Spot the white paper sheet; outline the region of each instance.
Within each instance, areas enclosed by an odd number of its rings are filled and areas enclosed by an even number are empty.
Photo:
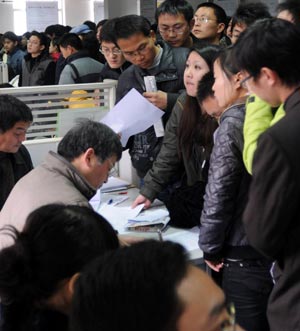
[[[133,88],[117,103],[101,121],[103,123],[107,125],[111,128],[117,133],[121,135],[121,142],[124,148],[130,136],[144,131],[159,120],[162,116],[165,113],[151,103],[138,92]]]
[[[125,229],[125,225],[127,224],[128,220],[136,217],[144,207],[144,204],[139,205],[135,208],[133,210],[130,206],[128,207],[123,207],[115,206],[105,203],[100,206],[98,213],[104,217],[113,227],[116,231],[117,229],[119,233],[123,233],[126,232]]]

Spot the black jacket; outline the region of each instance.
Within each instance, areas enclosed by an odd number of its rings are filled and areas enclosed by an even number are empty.
[[[268,257],[276,261],[274,273],[276,283],[269,299],[268,318],[271,331],[280,331],[284,330],[295,331],[300,329],[300,284],[299,280],[300,270],[300,211],[299,207],[300,193],[300,156],[299,152],[300,140],[300,91],[299,89],[286,100],[284,107],[287,115],[265,132],[259,139],[253,163],[253,179],[249,194],[249,200],[244,213],[244,221],[247,235],[252,245]]]
[[[120,76],[131,64],[130,62],[126,61],[120,68],[114,69],[109,66],[108,63],[105,63],[103,68],[100,73],[100,77],[98,81],[103,82],[104,79],[107,79],[118,80]]]
[[[17,181],[31,170],[33,169],[32,162],[29,153],[25,147],[22,144],[17,153],[8,153],[0,152],[0,184],[1,182],[0,189],[0,210],[1,210],[9,194]]]
[[[150,70],[142,69],[134,65],[125,70],[119,78],[116,96],[116,103],[133,88],[142,94],[145,91],[144,76],[152,75],[156,77],[157,89],[162,91],[167,92],[167,107],[163,116],[163,121],[165,126],[172,109],[180,93],[184,89],[183,76],[186,60],[189,50],[185,48],[171,48],[165,43],[160,43],[163,50],[162,57],[158,66]],[[157,139],[153,126],[147,129],[147,130],[132,137],[128,142],[127,147],[131,156],[132,164],[136,169],[139,176],[144,177],[147,172],[151,167],[160,149],[162,142],[162,137]]]
[[[242,222],[242,215],[247,199],[247,195],[251,177],[247,172],[244,165],[242,157],[243,145],[243,127],[245,112],[245,104],[241,103],[232,106],[222,114],[219,127],[215,133],[215,141],[210,161],[210,165],[208,181],[204,198],[204,204],[201,219],[199,242],[200,248],[203,250],[205,259],[214,261],[225,257],[238,259],[241,258],[261,258],[260,254],[249,245]]]

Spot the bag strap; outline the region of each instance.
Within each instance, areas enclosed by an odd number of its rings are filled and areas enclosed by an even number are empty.
[[[73,70],[74,72],[76,77],[75,80],[76,83],[82,83],[78,70],[74,64],[73,63],[69,63],[69,64]]]

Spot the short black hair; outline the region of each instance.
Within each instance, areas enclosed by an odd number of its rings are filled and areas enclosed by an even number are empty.
[[[24,122],[32,122],[33,118],[31,110],[26,104],[15,97],[10,95],[4,95],[0,95],[0,133],[4,133],[13,127],[16,123],[21,121]]]
[[[300,49],[300,35],[299,28],[295,25],[287,21],[275,18],[259,20],[245,30],[240,36],[237,42],[234,46],[234,60],[239,69],[247,71],[255,80],[260,74],[261,68],[266,67],[276,72],[284,85],[289,86],[298,86],[300,83],[300,63],[299,59]]]
[[[105,252],[119,248],[119,241],[113,228],[101,215],[86,207],[51,204],[36,209],[28,216],[23,230],[19,232],[13,226],[6,226],[3,231],[14,238],[14,244],[0,251],[0,264],[1,268],[0,279],[0,293],[2,305],[2,314],[6,328],[10,330],[20,330],[32,320],[33,312],[37,311],[37,306],[43,307],[45,301],[55,294],[62,281],[71,278],[75,273],[80,272],[83,267],[97,257]]]
[[[183,310],[183,305],[177,293],[177,287],[187,274],[188,270],[187,256],[182,246],[176,243],[152,241],[141,242],[104,255],[91,263],[80,275],[76,282],[73,300],[73,306],[71,314],[71,330],[76,331],[88,330],[93,331],[118,331],[122,329],[133,331],[167,331],[176,330],[176,323]]]
[[[113,18],[115,19],[110,19],[105,22],[102,27],[101,32],[100,38],[100,42],[104,41],[108,42],[112,42],[116,44],[115,31],[115,25],[117,18]]]
[[[249,3],[244,3],[239,5],[236,11],[232,17],[232,28],[237,24],[244,24],[248,27],[256,21],[260,19],[269,18],[271,18],[271,15],[266,5],[260,2],[253,2]]]
[[[60,38],[59,42],[59,46],[65,48],[68,46],[70,46],[77,50],[81,50],[83,46],[82,43],[82,41],[78,35],[74,33],[66,33]]]
[[[96,30],[96,23],[93,22],[89,20],[87,20],[82,23],[86,25],[91,29],[91,30],[95,32]]]
[[[102,162],[114,155],[119,160],[122,154],[122,147],[119,136],[114,131],[104,124],[90,120],[83,119],[78,122],[78,124],[68,131],[58,145],[58,154],[62,156],[70,162],[83,153],[89,148],[93,148],[97,157]]]
[[[125,39],[129,38],[134,35],[140,33],[147,37],[150,36],[151,29],[151,25],[149,21],[149,20],[142,16],[138,15],[128,15],[117,18],[115,22],[115,28],[114,30],[116,41],[119,39]]]
[[[200,104],[209,97],[214,97],[214,92],[212,89],[213,86],[215,81],[214,76],[212,71],[206,73],[199,82],[198,84],[197,95],[197,99],[199,103]]]
[[[277,13],[279,13],[286,10],[287,11],[292,15],[294,23],[297,25],[300,25],[300,4],[299,0],[287,0],[277,5]]]
[[[155,17],[157,24],[158,22],[159,16],[163,14],[168,14],[176,16],[182,14],[187,22],[189,23],[193,18],[194,11],[192,6],[188,1],[182,0],[165,0],[165,1],[161,3],[159,7],[156,10]]]
[[[20,37],[18,37],[15,33],[11,31],[8,31],[4,33],[2,37],[4,39],[2,40],[7,39],[8,39],[15,42],[19,42],[20,41]]]

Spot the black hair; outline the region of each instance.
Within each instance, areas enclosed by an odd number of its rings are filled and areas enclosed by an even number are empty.
[[[279,3],[277,7],[277,13],[279,13],[286,10],[287,11],[291,14],[293,19],[293,23],[294,23],[299,26],[300,24],[300,2],[297,0],[286,0],[286,1]]]
[[[230,80],[233,75],[237,74],[240,70],[236,63],[233,59],[233,46],[229,46],[229,47],[221,49],[218,56],[215,61],[218,61],[222,70],[225,74],[228,79]]]
[[[197,93],[197,99],[200,105],[205,99],[206,99],[209,97],[214,97],[214,92],[212,89],[213,86],[215,81],[213,71],[209,71],[211,72],[206,73],[199,82],[198,84]]]
[[[123,151],[119,136],[114,131],[104,124],[86,119],[81,121],[75,126],[69,130],[60,142],[58,146],[58,154],[62,156],[70,162],[83,153],[89,148],[93,148],[97,157],[102,163],[111,156],[115,155],[118,161],[121,157]]]
[[[99,50],[100,44],[96,36],[96,34],[93,30],[89,32],[82,35],[82,45],[83,49],[87,51],[90,57],[100,62],[100,55]]]
[[[84,270],[76,281],[71,316],[71,331],[97,330],[108,331],[118,331],[122,329],[133,331],[167,331],[176,330],[176,323],[183,309],[183,304],[177,294],[177,287],[187,274],[188,270],[187,256],[182,246],[176,243],[152,241],[142,242],[104,255],[94,261]]]
[[[245,30],[240,36],[234,47],[233,60],[240,70],[246,70],[255,80],[260,74],[261,68],[266,67],[276,72],[283,84],[287,86],[298,86],[300,82],[300,63],[299,59],[300,49],[300,34],[299,29],[293,24],[284,20],[273,18],[258,21]]]
[[[59,42],[59,46],[65,48],[68,46],[70,46],[77,50],[81,50],[83,46],[80,38],[77,34],[73,33],[66,33],[60,38]]]
[[[2,37],[4,39],[8,39],[14,42],[18,42],[19,44],[20,40],[20,36],[19,38],[15,33],[11,31],[8,31],[4,33]]]
[[[217,127],[217,123],[211,117],[206,114],[202,114],[197,98],[193,97],[187,95],[183,110],[182,116],[178,130],[178,149],[180,152],[180,158],[182,152],[185,151],[187,157],[191,157],[194,144],[196,142],[206,148],[209,154],[213,144],[213,133]],[[220,48],[215,45],[209,45],[202,48],[192,48],[190,52],[197,52],[205,61],[209,68],[210,73],[213,71],[213,63],[219,52]]]
[[[115,28],[114,30],[116,41],[119,39],[126,39],[136,34],[141,33],[146,37],[150,36],[151,29],[151,25],[149,21],[149,20],[142,16],[138,15],[128,15],[117,18],[115,22]]]
[[[248,27],[256,21],[260,19],[269,18],[271,18],[271,15],[266,5],[260,2],[253,2],[249,3],[244,3],[239,5],[237,9],[232,18],[232,28],[237,24],[244,24]]]
[[[9,330],[21,330],[25,325],[30,329],[30,324],[31,313],[38,308],[46,308],[46,302],[56,291],[60,282],[71,277],[82,269],[86,264],[105,252],[119,247],[119,241],[113,228],[104,218],[89,208],[85,207],[50,204],[37,209],[28,216],[23,231],[19,232],[12,226],[7,226],[2,230],[14,238],[14,244],[0,250],[0,294],[3,311],[3,316],[6,326],[10,326]]]
[[[21,121],[24,122],[32,122],[33,118],[31,110],[26,104],[15,97],[10,95],[0,95],[0,133],[4,133],[8,130],[12,128],[16,123]]]
[[[50,25],[46,27],[45,32],[45,34],[50,36],[51,39],[55,38],[60,37],[65,33],[67,32],[66,29],[66,27],[60,24],[53,24],[55,25]]]
[[[115,31],[115,25],[117,18],[113,18],[115,19],[110,19],[106,21],[103,25],[101,30],[100,41],[101,42],[105,41],[106,42],[111,42],[116,44]]]
[[[91,30],[95,32],[96,30],[96,23],[93,22],[89,20],[87,20],[82,23],[86,25],[91,29]]]
[[[187,22],[190,23],[190,22],[193,18],[194,11],[192,6],[188,1],[182,0],[165,0],[165,1],[161,3],[159,7],[156,10],[155,16],[156,22],[158,22],[159,16],[163,14],[168,14],[176,16],[180,14],[182,14]]]
[[[96,28],[97,29],[101,26],[103,26],[108,20],[109,19],[104,19],[102,20],[101,20],[97,23]]]

